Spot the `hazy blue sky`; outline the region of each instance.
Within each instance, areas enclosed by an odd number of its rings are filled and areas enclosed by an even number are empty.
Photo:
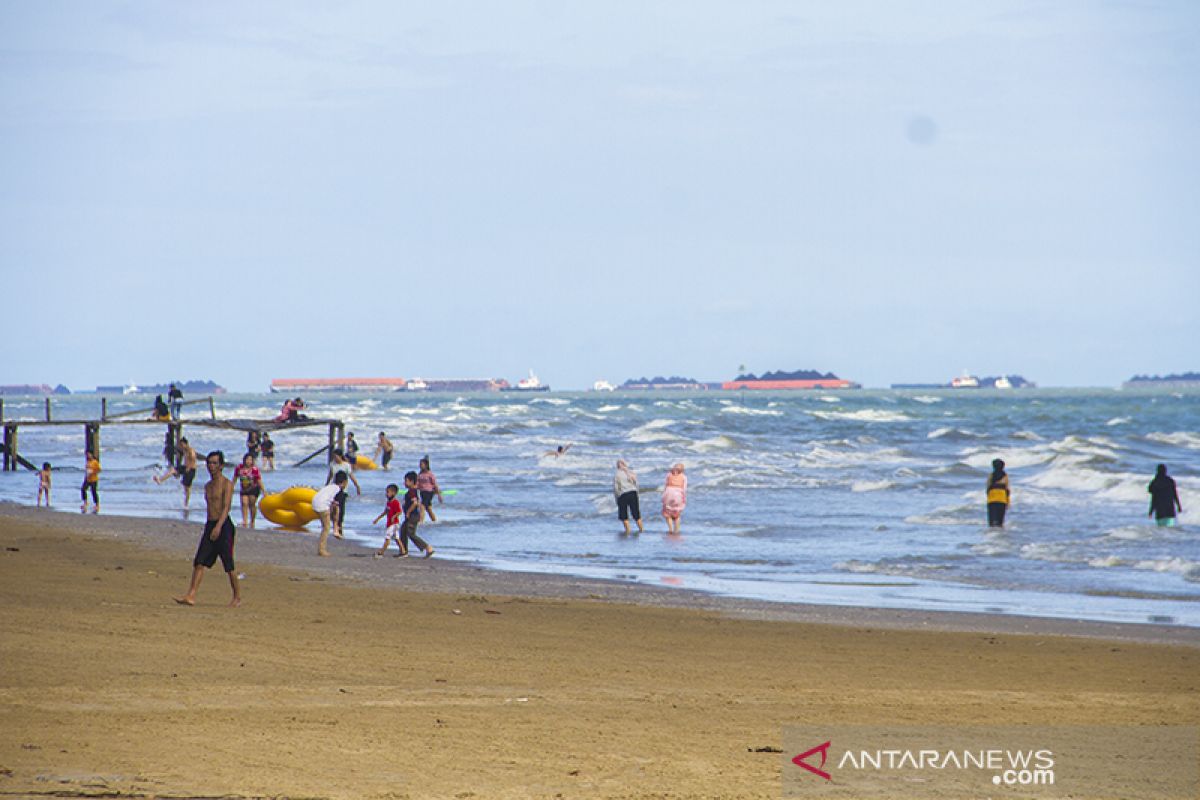
[[[716,380],[749,369],[820,368],[872,385],[948,379],[966,367],[980,374],[1019,372],[1046,385],[1113,385],[1135,372],[1200,368],[1200,2],[434,2],[37,2],[0,4],[0,250],[5,300],[0,382],[63,382],[76,389],[114,382],[210,377],[234,389],[264,389],[271,377],[370,375],[519,378],[530,367],[561,388],[666,372]]]

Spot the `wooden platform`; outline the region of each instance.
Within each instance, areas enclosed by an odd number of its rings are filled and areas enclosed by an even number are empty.
[[[344,424],[340,419],[303,417],[292,421],[279,421],[275,419],[229,418],[216,418],[214,398],[208,397],[203,399],[188,401],[182,405],[208,404],[209,418],[161,419],[144,416],[153,413],[154,408],[138,409],[111,415],[107,413],[107,398],[101,398],[101,416],[94,419],[54,419],[51,398],[46,398],[44,418],[16,419],[3,419],[3,401],[0,399],[0,421],[3,425],[4,437],[0,450],[3,456],[3,471],[14,471],[21,467],[36,471],[36,466],[20,454],[19,433],[22,427],[65,426],[82,426],[84,430],[84,451],[91,450],[100,458],[100,431],[103,426],[148,425],[161,425],[166,427],[166,446],[173,449],[184,425],[248,432],[269,433],[327,425],[329,432],[328,444],[301,462],[303,463],[324,452],[331,461],[333,449],[340,449],[344,442]]]

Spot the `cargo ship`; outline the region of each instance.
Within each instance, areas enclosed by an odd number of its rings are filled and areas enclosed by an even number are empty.
[[[1200,372],[1189,372],[1178,374],[1171,374],[1163,376],[1155,375],[1137,375],[1123,383],[1123,388],[1144,388],[1149,387],[1172,388],[1200,388]]]
[[[689,377],[676,376],[664,377],[657,376],[650,379],[644,377],[635,379],[627,379],[619,388],[623,390],[704,390],[722,387],[720,383],[715,384],[703,382]]]
[[[831,372],[823,374],[814,370],[800,370],[793,372],[778,371],[765,373],[761,376],[750,374],[740,375],[731,381],[724,382],[720,388],[727,390],[800,390],[823,389],[860,389],[862,384],[840,378]]]
[[[501,391],[512,392],[546,392],[550,390],[549,385],[542,384],[540,380],[531,369],[528,377],[519,380],[515,386],[508,385],[500,389]]]
[[[272,379],[270,387],[270,392],[294,395],[302,393],[337,392],[454,392],[503,391],[510,385],[504,379],[432,379],[387,377],[383,378],[328,378]]]

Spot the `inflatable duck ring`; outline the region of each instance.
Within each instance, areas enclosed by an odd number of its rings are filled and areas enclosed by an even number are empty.
[[[318,517],[312,507],[311,502],[317,490],[310,487],[300,486],[293,486],[281,492],[267,495],[262,498],[259,504],[260,511],[267,520],[290,529],[300,529]]]
[[[357,455],[355,466],[356,469],[369,471],[380,469],[374,460],[364,455]]]

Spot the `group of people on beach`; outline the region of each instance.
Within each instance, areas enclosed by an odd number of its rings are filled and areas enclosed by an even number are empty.
[[[630,518],[636,523],[639,533],[645,532],[640,509],[638,477],[623,458],[616,461],[616,470],[613,481],[613,492],[617,505],[618,520],[622,523],[626,537],[631,534]],[[677,463],[671,467],[665,478],[661,498],[661,512],[668,526],[668,534],[676,536],[680,534],[680,526],[682,515],[687,503],[687,480],[684,464]]]
[[[1148,516],[1155,517],[1158,527],[1175,527],[1177,523],[1177,513],[1183,513],[1176,483],[1169,475],[1166,464],[1158,464],[1155,476],[1147,488],[1151,496]],[[1008,475],[1005,470],[1006,464],[1002,459],[997,458],[992,461],[992,472],[988,479],[986,487],[986,501],[988,525],[992,528],[1003,528],[1007,511],[1011,503],[1011,488]]]

